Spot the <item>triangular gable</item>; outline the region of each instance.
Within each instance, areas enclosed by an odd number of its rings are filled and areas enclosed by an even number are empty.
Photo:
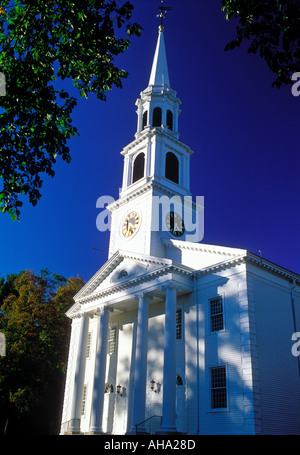
[[[191,242],[169,239],[171,240],[164,241],[166,248],[166,257],[183,265],[188,266],[195,270],[200,270],[213,265],[216,264],[234,259],[238,257],[243,257],[247,255],[247,250],[200,243]]]
[[[160,268],[163,268],[172,265],[173,261],[166,259],[161,259],[161,258],[137,254],[123,251],[119,251],[114,254],[84,286],[74,297],[74,300],[77,301],[82,298],[99,292],[102,290],[120,283],[125,282],[137,277],[148,273]]]

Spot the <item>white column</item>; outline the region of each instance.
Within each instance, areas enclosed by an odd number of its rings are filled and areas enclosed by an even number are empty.
[[[77,353],[75,363],[75,369],[74,384],[72,402],[71,408],[70,427],[70,431],[79,431],[79,423],[81,416],[82,395],[83,391],[85,373],[86,357],[86,348],[88,329],[89,321],[89,317],[84,314],[80,314],[80,328],[78,342]]]
[[[145,175],[146,177],[150,177],[151,175],[151,140],[152,139],[148,138],[146,152],[146,160],[145,171]]]
[[[128,181],[129,175],[128,166],[129,168],[129,158],[127,154],[124,159],[123,177],[122,186],[122,191],[123,191],[129,186],[130,182]]]
[[[172,286],[167,286],[166,291],[165,318],[164,352],[163,384],[163,397],[162,420],[162,427],[160,431],[162,433],[172,433],[177,431],[176,428],[176,288]]]
[[[140,133],[142,130],[142,116],[143,118],[142,109],[142,103],[140,99],[138,99],[136,103],[137,107],[138,105],[137,113],[138,117],[137,128],[137,133]]]
[[[100,320],[97,344],[97,348],[95,366],[94,381],[93,396],[91,416],[90,432],[99,433],[103,433],[103,409],[105,385],[106,364],[107,356],[107,349],[108,329],[109,315],[108,311],[105,307],[101,309]]]
[[[136,341],[135,361],[134,378],[133,401],[133,412],[131,433],[135,433],[136,429],[135,425],[141,423],[145,418],[146,385],[147,369],[147,358],[148,336],[148,300],[143,294],[138,296],[139,302]],[[143,430],[143,427],[138,427],[139,431]]]

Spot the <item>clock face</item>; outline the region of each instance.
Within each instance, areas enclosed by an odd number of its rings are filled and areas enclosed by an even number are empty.
[[[140,217],[138,213],[134,211],[131,211],[125,218],[122,227],[122,232],[125,237],[129,237],[133,235],[136,231],[139,225],[140,221]]]
[[[176,212],[172,211],[167,214],[166,219],[166,224],[168,229],[170,233],[176,237],[180,237],[184,234],[185,230],[184,223],[181,217]]]

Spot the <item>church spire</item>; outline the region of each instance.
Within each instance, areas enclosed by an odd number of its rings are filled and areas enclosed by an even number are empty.
[[[153,62],[148,86],[166,86],[170,88],[170,84],[169,77],[167,61],[164,37],[164,30],[163,21],[165,17],[164,14],[172,8],[164,6],[164,0],[161,0],[161,6],[158,8],[161,13],[156,16],[159,17],[161,22],[159,28],[159,34],[157,43]]]
[[[178,126],[178,118],[180,111],[179,107],[181,103],[177,96],[176,91],[171,89],[169,75],[166,53],[163,22],[165,13],[172,8],[163,7],[163,0],[159,8],[160,14],[157,16],[161,19],[158,31],[158,37],[148,85],[141,93],[141,97],[136,101],[138,118],[137,129],[135,136],[136,139],[142,134],[158,128],[163,132],[170,134],[179,139]]]
[[[159,33],[155,53],[151,71],[149,82],[149,86],[153,85],[154,86],[166,86],[170,88],[169,74],[168,69],[165,46],[163,26],[159,26]]]

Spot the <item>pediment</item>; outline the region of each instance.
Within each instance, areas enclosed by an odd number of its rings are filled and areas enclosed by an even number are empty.
[[[145,255],[141,255],[119,251],[114,254],[74,297],[75,302],[83,298],[97,294],[103,291],[116,286],[128,284],[130,281],[135,280],[155,271],[172,265],[172,261],[167,259],[162,259]]]

